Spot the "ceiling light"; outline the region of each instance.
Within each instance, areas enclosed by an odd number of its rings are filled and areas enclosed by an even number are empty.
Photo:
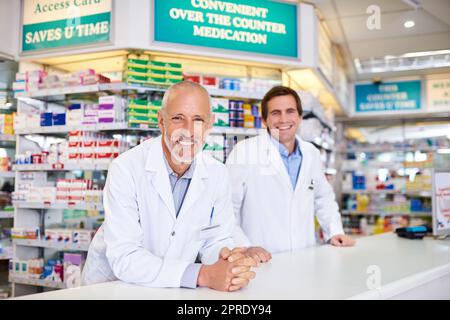
[[[404,25],[405,28],[411,28],[415,26],[415,22],[411,20],[409,20],[405,22]]]

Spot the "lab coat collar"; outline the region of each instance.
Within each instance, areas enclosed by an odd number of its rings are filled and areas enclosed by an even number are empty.
[[[266,152],[269,160],[283,182],[286,187],[292,190],[292,184],[282,159],[279,151],[276,145],[272,141],[273,138],[271,136],[268,132],[264,132],[261,136],[261,138],[266,146]],[[300,185],[301,186],[310,181],[306,181],[308,172],[304,169],[309,167],[311,158],[306,150],[309,150],[306,142],[296,135],[296,139],[300,150],[302,155],[302,164],[294,191],[295,192],[300,189]]]
[[[170,182],[164,156],[162,145],[162,138],[159,136],[151,141],[147,154],[145,169],[149,174],[149,177],[156,191],[157,191],[170,212],[173,219],[177,219],[174,205],[173,196],[171,191]],[[194,173],[182,207],[178,216],[178,220],[183,213],[183,212],[193,205],[197,199],[203,192],[204,184],[203,179],[207,179],[208,175],[207,169],[203,160],[203,155],[201,151],[196,156],[194,163]]]
[[[271,135],[267,131],[261,135],[262,142],[265,147],[265,152],[268,159],[272,167],[275,172],[274,173],[284,186],[290,190],[292,190],[292,185],[289,176],[282,159],[279,151],[275,144],[272,141]]]

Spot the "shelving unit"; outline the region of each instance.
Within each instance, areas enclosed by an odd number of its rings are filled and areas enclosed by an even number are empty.
[[[0,212],[0,243],[2,247],[2,251],[0,254],[0,291],[3,291],[3,295],[10,293],[10,286],[7,282],[7,273],[9,261],[12,257],[12,242],[8,235],[8,231],[13,225],[14,211],[8,210],[4,210],[4,207],[9,207],[10,202],[5,199],[10,197],[8,183],[12,188],[14,185],[15,171],[0,171],[0,179],[2,183],[2,202]],[[4,153],[2,157],[6,157],[9,159],[13,159],[16,142],[16,138],[14,134],[10,134],[10,130],[6,128],[6,125],[2,126],[2,131],[0,134],[0,147]],[[6,124],[6,115],[11,115],[16,109],[16,102],[10,89],[0,90],[6,93],[6,104],[2,104],[0,111],[3,120]],[[5,78],[5,69],[1,69],[2,81],[5,81],[8,77]],[[7,87],[9,87],[10,83],[6,83]],[[6,170],[6,166],[1,169]]]
[[[167,90],[168,86],[150,86],[131,84],[123,82],[115,82],[117,83],[112,83],[67,87],[24,92],[20,92],[16,94],[16,98],[40,98],[45,101],[52,100],[63,100],[65,95],[88,93],[107,92],[129,91],[150,92],[158,91],[163,92]],[[207,88],[208,92],[213,96],[236,98],[242,99],[261,100],[266,92],[247,92],[231,90]]]
[[[431,217],[431,212],[361,212],[346,210],[342,210],[342,214],[349,215],[373,216],[407,216],[426,217]]]
[[[87,103],[95,103],[99,96],[110,95],[117,95],[130,99],[141,99],[149,101],[155,99],[159,100],[162,94],[169,87],[165,85],[141,85],[122,82],[114,82],[83,86],[64,87],[17,93],[19,115],[26,109],[34,113],[40,113],[46,111],[56,113],[55,109],[59,112],[64,112],[64,107],[73,102],[87,101]],[[101,132],[106,136],[125,141],[132,147],[144,138],[159,135],[160,131],[158,127],[146,128],[130,128],[127,122],[75,126],[62,125],[58,126],[46,126],[36,127],[37,123],[32,127],[16,128],[16,154],[22,154],[26,151],[34,152],[47,151],[47,144],[51,144],[56,140],[65,139],[71,131]],[[63,203],[59,202],[43,203],[14,201],[16,226],[39,226],[42,236],[48,223],[53,223],[57,220],[62,210],[84,210],[88,212],[87,217],[95,219],[95,211],[101,214],[104,208],[101,203]],[[88,163],[81,161],[69,161],[62,164],[14,164],[12,169],[18,179],[28,173],[36,172],[40,173],[46,172],[49,183],[56,181],[61,177],[69,179],[82,177],[97,181],[100,189],[106,177],[109,163]],[[88,250],[88,246],[65,245],[44,240],[14,239],[13,244],[13,257],[19,259],[48,258],[48,254],[61,251],[79,251],[84,252]],[[227,153],[228,143],[232,144],[242,139],[259,135],[267,129],[214,126],[210,133],[214,141],[218,141],[223,138],[223,155]],[[207,88],[212,97],[244,101],[251,104],[261,100],[267,91],[262,92],[258,91],[252,92]],[[28,292],[40,287],[63,288],[64,284],[56,283],[40,280],[23,279],[14,274],[9,278],[13,285],[13,292],[16,285],[26,285],[19,288]],[[246,66],[246,78],[272,79],[272,77],[278,77],[276,81],[282,82],[281,70],[258,70],[257,74],[251,72],[252,66]],[[329,141],[325,141],[320,137],[315,137],[309,140],[329,156],[334,150],[334,145]],[[324,118],[320,117],[321,122],[330,132],[334,129],[332,124],[324,122]],[[313,111],[305,114],[308,119],[319,118]],[[40,146],[34,149],[24,143],[31,141]],[[213,153],[217,151],[214,147],[205,151]],[[193,64],[198,68],[199,62],[194,60]],[[259,83],[255,88],[262,88]],[[35,108],[30,107],[35,102]],[[61,216],[67,215],[65,211]]]
[[[110,84],[101,84],[61,88],[19,93],[15,96],[19,99],[19,113],[21,101],[29,103],[31,99],[47,103],[55,103],[86,94],[95,96],[102,92],[109,94],[116,94],[143,93],[162,92],[166,90],[167,86],[142,86],[123,83],[112,83]],[[141,135],[146,134],[155,135],[159,133],[159,128],[131,128],[125,123],[114,123],[78,126],[57,126],[16,129],[17,141],[17,150],[21,150],[20,137],[36,135],[49,136],[65,136],[72,131],[104,132],[110,134]],[[38,216],[32,219],[40,225],[42,233],[45,228],[45,219],[48,218],[47,210],[71,210],[103,211],[103,203],[91,203],[87,202],[79,203],[62,203],[58,202],[52,203],[34,203],[15,201],[14,206],[19,220],[24,221],[32,218],[29,213],[24,215],[24,211],[37,210]],[[65,172],[84,171],[107,171],[109,163],[85,163],[79,161],[74,163],[60,164],[13,164],[13,172],[9,173],[12,177],[14,172],[31,172],[38,171],[59,174]],[[14,257],[20,251],[22,256],[28,248],[41,257],[45,256],[43,249],[48,249],[60,251],[79,251],[84,252],[88,251],[89,246],[83,245],[68,245],[44,240],[14,239],[13,243]],[[249,137],[257,135],[264,129],[259,129],[224,127],[214,127],[211,133],[212,135]],[[64,283],[54,283],[50,281],[24,278],[13,274],[8,278],[13,284],[13,292],[16,284],[32,286],[55,288],[65,288]],[[263,93],[247,93],[224,90],[210,89],[211,95],[223,97],[257,100],[263,97]]]
[[[55,171],[73,171],[77,170],[82,171],[103,171],[108,170],[109,163],[100,164],[78,163],[72,163],[70,164],[56,164],[52,165],[48,164],[23,164],[13,165],[13,170],[16,171],[50,171],[48,172]]]
[[[377,233],[381,232],[384,224],[384,231],[392,230],[401,226],[423,224],[430,224],[432,216],[432,173],[434,168],[444,161],[437,161],[441,153],[445,153],[450,147],[450,142],[444,129],[439,136],[439,130],[433,129],[436,133],[430,138],[421,138],[421,135],[415,134],[408,136],[408,132],[416,132],[415,125],[425,130],[425,125],[434,126],[432,121],[424,125],[422,121],[412,119],[407,122],[396,123],[394,127],[382,126],[372,121],[346,121],[341,129],[344,137],[345,129],[351,128],[353,133],[358,130],[371,142],[359,143],[352,139],[344,139],[337,149],[341,162],[340,170],[343,177],[341,187],[338,192],[341,196],[341,210],[346,231],[350,233],[364,233],[363,228],[370,231],[370,227],[377,229]],[[397,133],[384,136],[384,130],[388,128]],[[361,218],[367,218],[363,226]]]

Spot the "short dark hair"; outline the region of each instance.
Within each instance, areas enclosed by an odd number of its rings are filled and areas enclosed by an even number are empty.
[[[302,116],[303,112],[301,100],[297,92],[294,90],[288,87],[282,86],[275,86],[267,92],[263,98],[261,103],[262,111],[262,117],[265,121],[266,120],[268,115],[268,102],[274,98],[280,96],[284,96],[289,95],[293,96],[296,102],[297,110],[300,116]]]

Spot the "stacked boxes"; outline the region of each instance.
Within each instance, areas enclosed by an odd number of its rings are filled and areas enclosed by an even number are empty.
[[[26,279],[35,279],[33,280],[41,279],[58,283],[66,283],[67,288],[78,287],[81,283],[81,271],[85,262],[85,255],[81,253],[64,253],[61,259],[50,259],[46,261],[42,258],[25,260],[11,259],[9,265],[9,273],[13,276]]]
[[[93,238],[95,231],[86,229],[76,229],[54,228],[46,228],[44,238],[44,240],[53,242],[58,243],[70,244],[81,245],[89,246]]]
[[[130,54],[126,63],[124,73],[124,81],[130,83],[156,85],[170,85],[179,82],[183,80],[182,65],[177,63],[172,63],[157,61],[150,61],[148,55],[142,55],[138,56],[133,54]]]
[[[19,172],[19,177],[16,183],[16,190],[12,194],[12,201],[28,202],[51,203],[55,201],[56,194],[56,190],[53,185],[47,182],[47,172]]]
[[[108,164],[120,154],[129,149],[129,144],[125,141],[110,139],[106,136],[100,133],[79,131],[70,131],[68,141],[64,141],[50,145],[49,151],[43,151],[36,153],[27,152],[24,154],[16,154],[15,164],[48,164],[54,167],[59,165],[74,164]]]
[[[215,89],[219,89],[219,78],[214,76],[198,75],[188,75],[184,74],[184,80],[188,80],[189,81],[198,83],[207,88]]]
[[[71,73],[60,75],[62,74],[54,74],[48,75],[42,70],[31,71],[23,73],[16,73],[16,80],[13,84],[13,89],[15,92],[34,91],[45,89],[59,88],[84,85],[90,85],[100,83],[109,83],[110,79],[99,74],[96,74],[94,70],[90,69],[82,70]]]
[[[111,139],[107,139],[104,135],[94,132],[72,131],[69,132],[68,151],[68,163],[102,164],[109,163],[121,153],[129,149],[129,144],[126,142]]]
[[[35,228],[12,228],[11,231],[11,238],[16,239],[26,239],[35,240],[40,238],[40,231],[39,227]]]
[[[44,259],[40,258],[39,259],[21,260],[16,259],[10,260],[9,265],[9,271],[10,275],[18,276],[29,279],[39,279],[44,269]]]
[[[214,126],[227,127],[262,128],[262,121],[261,108],[259,104],[254,104],[252,105],[239,100],[229,100],[227,99],[211,98],[212,106],[212,111],[215,116],[215,121]]]
[[[215,117],[215,119],[214,126],[225,127],[229,127],[230,123],[229,118],[229,100],[227,99],[212,98],[211,100],[212,106],[212,111]]]
[[[158,100],[151,101],[138,99],[130,99],[128,106],[128,121],[129,127],[134,128],[147,128],[156,127],[158,123],[157,113],[161,109],[162,101]]]
[[[103,96],[99,98],[98,113],[98,123],[102,123],[123,122],[124,120],[124,112],[126,105],[126,101],[120,96],[114,95],[116,96]]]
[[[262,118],[261,109],[260,105],[256,104],[250,105],[252,104],[243,104],[243,114],[244,118],[243,127],[246,128],[261,128],[262,126]]]
[[[14,132],[13,128],[16,130],[21,129],[25,129],[66,125],[71,126],[94,125],[101,123],[123,123],[125,119],[126,100],[119,96],[104,96],[99,98],[99,104],[87,103],[74,103],[69,106],[67,113],[57,113],[47,112],[39,113],[35,112],[23,113],[19,113],[14,117],[10,115],[4,115],[0,116],[0,125],[2,125],[2,118],[4,124],[2,128],[7,132]]]
[[[79,203],[86,203],[86,192],[93,189],[93,181],[88,179],[58,179],[56,186],[56,203],[65,203],[69,202],[74,204]]]
[[[244,103],[243,101],[235,100],[230,100],[229,105],[229,121],[230,127],[243,127],[244,123],[244,112],[243,107]]]

